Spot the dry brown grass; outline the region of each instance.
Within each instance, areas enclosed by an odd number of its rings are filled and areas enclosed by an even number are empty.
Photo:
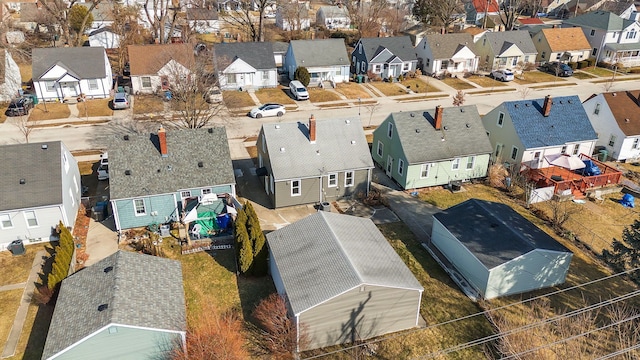
[[[281,86],[276,87],[278,88],[270,88],[260,89],[255,92],[256,97],[260,100],[261,103],[277,103],[286,105],[287,104],[295,104],[295,102],[288,94],[288,90]]]
[[[163,101],[161,97],[156,95],[136,95],[133,102],[133,114],[159,113],[164,111],[164,105]]]
[[[593,79],[597,77],[596,75],[583,71],[575,71],[572,77],[583,80],[587,79]]]
[[[539,71],[529,71],[524,73],[524,79],[521,79],[522,75],[517,75],[514,80],[516,83],[524,85],[529,84],[547,82],[560,82],[565,81],[564,79],[556,76]]]
[[[362,85],[355,83],[350,82],[348,83],[341,83],[337,84],[337,88],[335,90],[343,95],[349,99],[359,99],[357,98],[364,99],[372,97],[364,90]]]
[[[30,245],[25,247],[26,251],[25,255],[19,256],[13,256],[10,252],[6,251],[0,252],[0,269],[3,269],[2,276],[0,276],[0,286],[21,283],[27,281],[30,269],[35,258],[36,253],[41,250],[44,249],[45,245]]]
[[[346,107],[350,107],[351,105],[350,103],[342,102],[340,103],[322,104],[318,104],[317,107],[322,108],[333,108]]]
[[[74,157],[82,156],[95,155],[99,155],[103,153],[103,151],[101,150],[76,150],[78,151],[73,151],[71,152]]]
[[[225,103],[228,108],[240,108],[251,107],[256,106],[256,104],[247,92],[233,91],[223,91],[223,98]]]
[[[611,70],[599,67],[592,67],[587,69],[583,69],[581,70],[585,72],[593,75],[599,77],[610,77],[615,73]]]
[[[93,173],[94,164],[95,164],[99,163],[95,161],[85,161],[83,162],[78,162],[79,171],[81,176],[90,175],[94,174]]]
[[[28,63],[19,63],[18,65],[20,72],[22,82],[29,82],[32,78],[32,65]]]
[[[466,82],[461,79],[450,77],[446,77],[443,79],[439,81],[441,81],[447,85],[457,90],[463,90],[476,88],[474,86]]]
[[[466,79],[482,87],[501,87],[506,85],[505,83],[491,78],[487,76],[472,76]]]
[[[374,87],[381,92],[386,96],[392,96],[403,95],[407,94],[407,91],[394,83],[383,82],[379,81],[367,83]]]
[[[423,81],[419,78],[410,78],[404,80],[400,82],[401,85],[411,90],[415,93],[425,93],[436,92],[440,90],[427,82]]]
[[[325,102],[341,100],[340,96],[333,92],[328,90],[316,88],[308,88],[309,96],[309,100],[314,103],[318,103]]]
[[[109,107],[110,99],[94,99],[92,100],[87,100],[83,102],[78,103],[79,117],[83,117],[88,116],[88,117],[107,116],[113,116],[113,110]]]
[[[20,300],[23,293],[23,289],[15,289],[17,290],[5,291],[0,292],[0,309],[3,309],[0,312],[0,344],[5,344],[12,327],[13,321],[21,301]]]
[[[9,104],[1,103],[0,106],[0,124],[5,122],[7,119],[7,117],[5,113],[7,109],[8,105]]]
[[[51,120],[56,119],[65,119],[70,117],[70,113],[69,106],[63,103],[40,103],[33,108],[29,117],[29,121]]]

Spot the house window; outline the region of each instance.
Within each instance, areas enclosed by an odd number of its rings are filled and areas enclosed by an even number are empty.
[[[38,222],[35,211],[25,211],[24,213],[25,219],[27,223],[27,227],[31,228],[32,227],[36,227],[38,226]]]
[[[473,169],[475,164],[475,156],[471,156],[467,158],[467,160],[466,169],[469,170]]]
[[[363,60],[363,62],[361,62],[361,71],[364,72],[366,71],[366,64]]]
[[[592,29],[590,32],[590,36],[595,36],[595,31],[596,33],[595,29]]]
[[[97,79],[90,79],[87,81],[88,83],[89,90],[98,90],[98,83]]]
[[[561,55],[562,54],[558,53],[556,55],[556,60],[560,60],[561,59]]]
[[[486,38],[483,38],[483,42],[482,46],[485,46],[486,44],[486,40],[487,42]]]
[[[141,216],[146,215],[146,209],[144,199],[134,199],[133,202],[134,202],[135,216]]]
[[[0,217],[0,226],[2,229],[6,229],[13,228],[13,226],[11,218],[9,214],[1,214]]]
[[[638,149],[639,144],[640,140],[640,138],[635,138],[632,145],[632,149]]]
[[[579,149],[580,145],[579,147],[579,144],[575,144],[572,152],[573,155],[578,155]]]
[[[204,195],[210,194],[212,193],[212,189],[210,188],[205,188],[201,190],[201,194]]]
[[[46,81],[45,84],[47,93],[48,92],[54,92],[55,90],[55,82],[53,81]]]
[[[546,58],[546,51],[543,51],[541,54],[541,58],[544,59]]]
[[[337,185],[338,177],[337,173],[331,173],[329,174],[328,175],[328,187],[336,187]]]
[[[141,78],[142,86],[142,88],[151,88],[152,86],[151,82],[151,78],[147,76]]]
[[[597,48],[593,48],[591,55],[592,56],[596,56],[598,48],[597,50]]]
[[[388,126],[388,130],[387,134],[389,138],[392,138],[393,134],[393,123],[389,123]]]
[[[441,63],[440,69],[442,70],[446,70],[448,68],[448,64],[449,64],[448,60],[442,60]]]
[[[352,171],[348,171],[346,172],[345,173],[345,187],[349,187],[354,185],[354,172]]]
[[[611,135],[610,138],[608,145],[611,147],[613,147],[615,145],[616,137],[615,135]]]
[[[399,175],[403,175],[404,171],[404,161],[403,159],[399,159],[398,164],[398,173]]]
[[[362,45],[358,46],[358,50],[359,54],[362,54],[362,46],[360,46]]]
[[[630,31],[626,34],[626,39],[635,39],[637,35],[637,31],[635,29]]]
[[[429,172],[430,164],[422,164],[421,167],[421,171],[420,178],[428,178],[429,174]]]
[[[410,63],[406,62],[408,63],[404,63],[403,66],[403,71],[409,71],[410,69]]]
[[[384,145],[381,141],[378,141],[377,146],[377,154],[379,157],[383,157]]]
[[[269,79],[269,72],[267,71],[263,71],[262,74],[262,80],[264,81],[268,81]]]
[[[227,84],[235,84],[236,82],[236,78],[235,74],[227,74],[225,75],[227,82]]]
[[[380,64],[377,64],[373,66],[373,72],[376,73],[380,73],[382,70],[382,68]]]
[[[562,155],[563,154],[566,154],[567,148],[567,147],[568,146],[564,145],[561,150]]]
[[[502,155],[502,150],[504,146],[503,144],[496,144],[495,157],[498,158]]]
[[[597,114],[595,115],[599,114],[600,110],[600,108],[601,104],[599,103],[597,103],[594,110],[594,114]]]
[[[426,61],[425,67],[428,68],[430,65],[430,58],[427,58]]]
[[[191,197],[191,191],[187,190],[185,191],[181,191],[181,196],[184,200],[184,198],[188,198]]]
[[[524,58],[524,63],[529,63],[529,55],[526,55]]]
[[[511,154],[511,158],[512,160],[516,160],[516,159],[518,155],[518,148],[514,146],[512,148]]]
[[[461,159],[459,158],[454,158],[452,162],[452,170],[458,170],[459,168]]]
[[[515,56],[512,60],[512,66],[515,66],[513,67],[517,66],[517,62],[518,58],[516,57]]]
[[[497,126],[501,127],[503,126],[504,118],[504,113],[500,112],[499,115],[497,123]]]
[[[291,196],[300,196],[301,194],[301,180],[297,179],[298,180],[291,180]]]

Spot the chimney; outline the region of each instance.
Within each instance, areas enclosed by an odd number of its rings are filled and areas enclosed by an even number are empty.
[[[434,116],[435,121],[434,126],[436,130],[440,130],[442,126],[442,114],[443,110],[441,106],[439,104],[435,109],[435,118]]]
[[[165,129],[161,126],[159,130],[157,135],[158,135],[160,151],[162,157],[168,157],[168,153],[166,137],[166,133]]]
[[[315,143],[316,141],[316,121],[314,115],[312,114],[309,120],[309,139],[311,143]]]
[[[551,110],[552,100],[550,95],[547,95],[544,100],[543,111],[543,115],[544,117],[548,117],[550,114]]]

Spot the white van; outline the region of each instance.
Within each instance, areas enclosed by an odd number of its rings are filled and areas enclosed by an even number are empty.
[[[290,91],[293,97],[297,100],[308,100],[309,98],[309,94],[306,88],[300,81],[294,80],[289,83],[289,85]]]

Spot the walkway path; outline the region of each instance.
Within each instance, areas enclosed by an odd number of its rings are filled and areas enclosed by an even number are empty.
[[[20,289],[24,288],[27,283],[25,282],[21,283],[13,284],[8,285],[0,286],[0,292],[5,291],[9,291],[13,290]]]

